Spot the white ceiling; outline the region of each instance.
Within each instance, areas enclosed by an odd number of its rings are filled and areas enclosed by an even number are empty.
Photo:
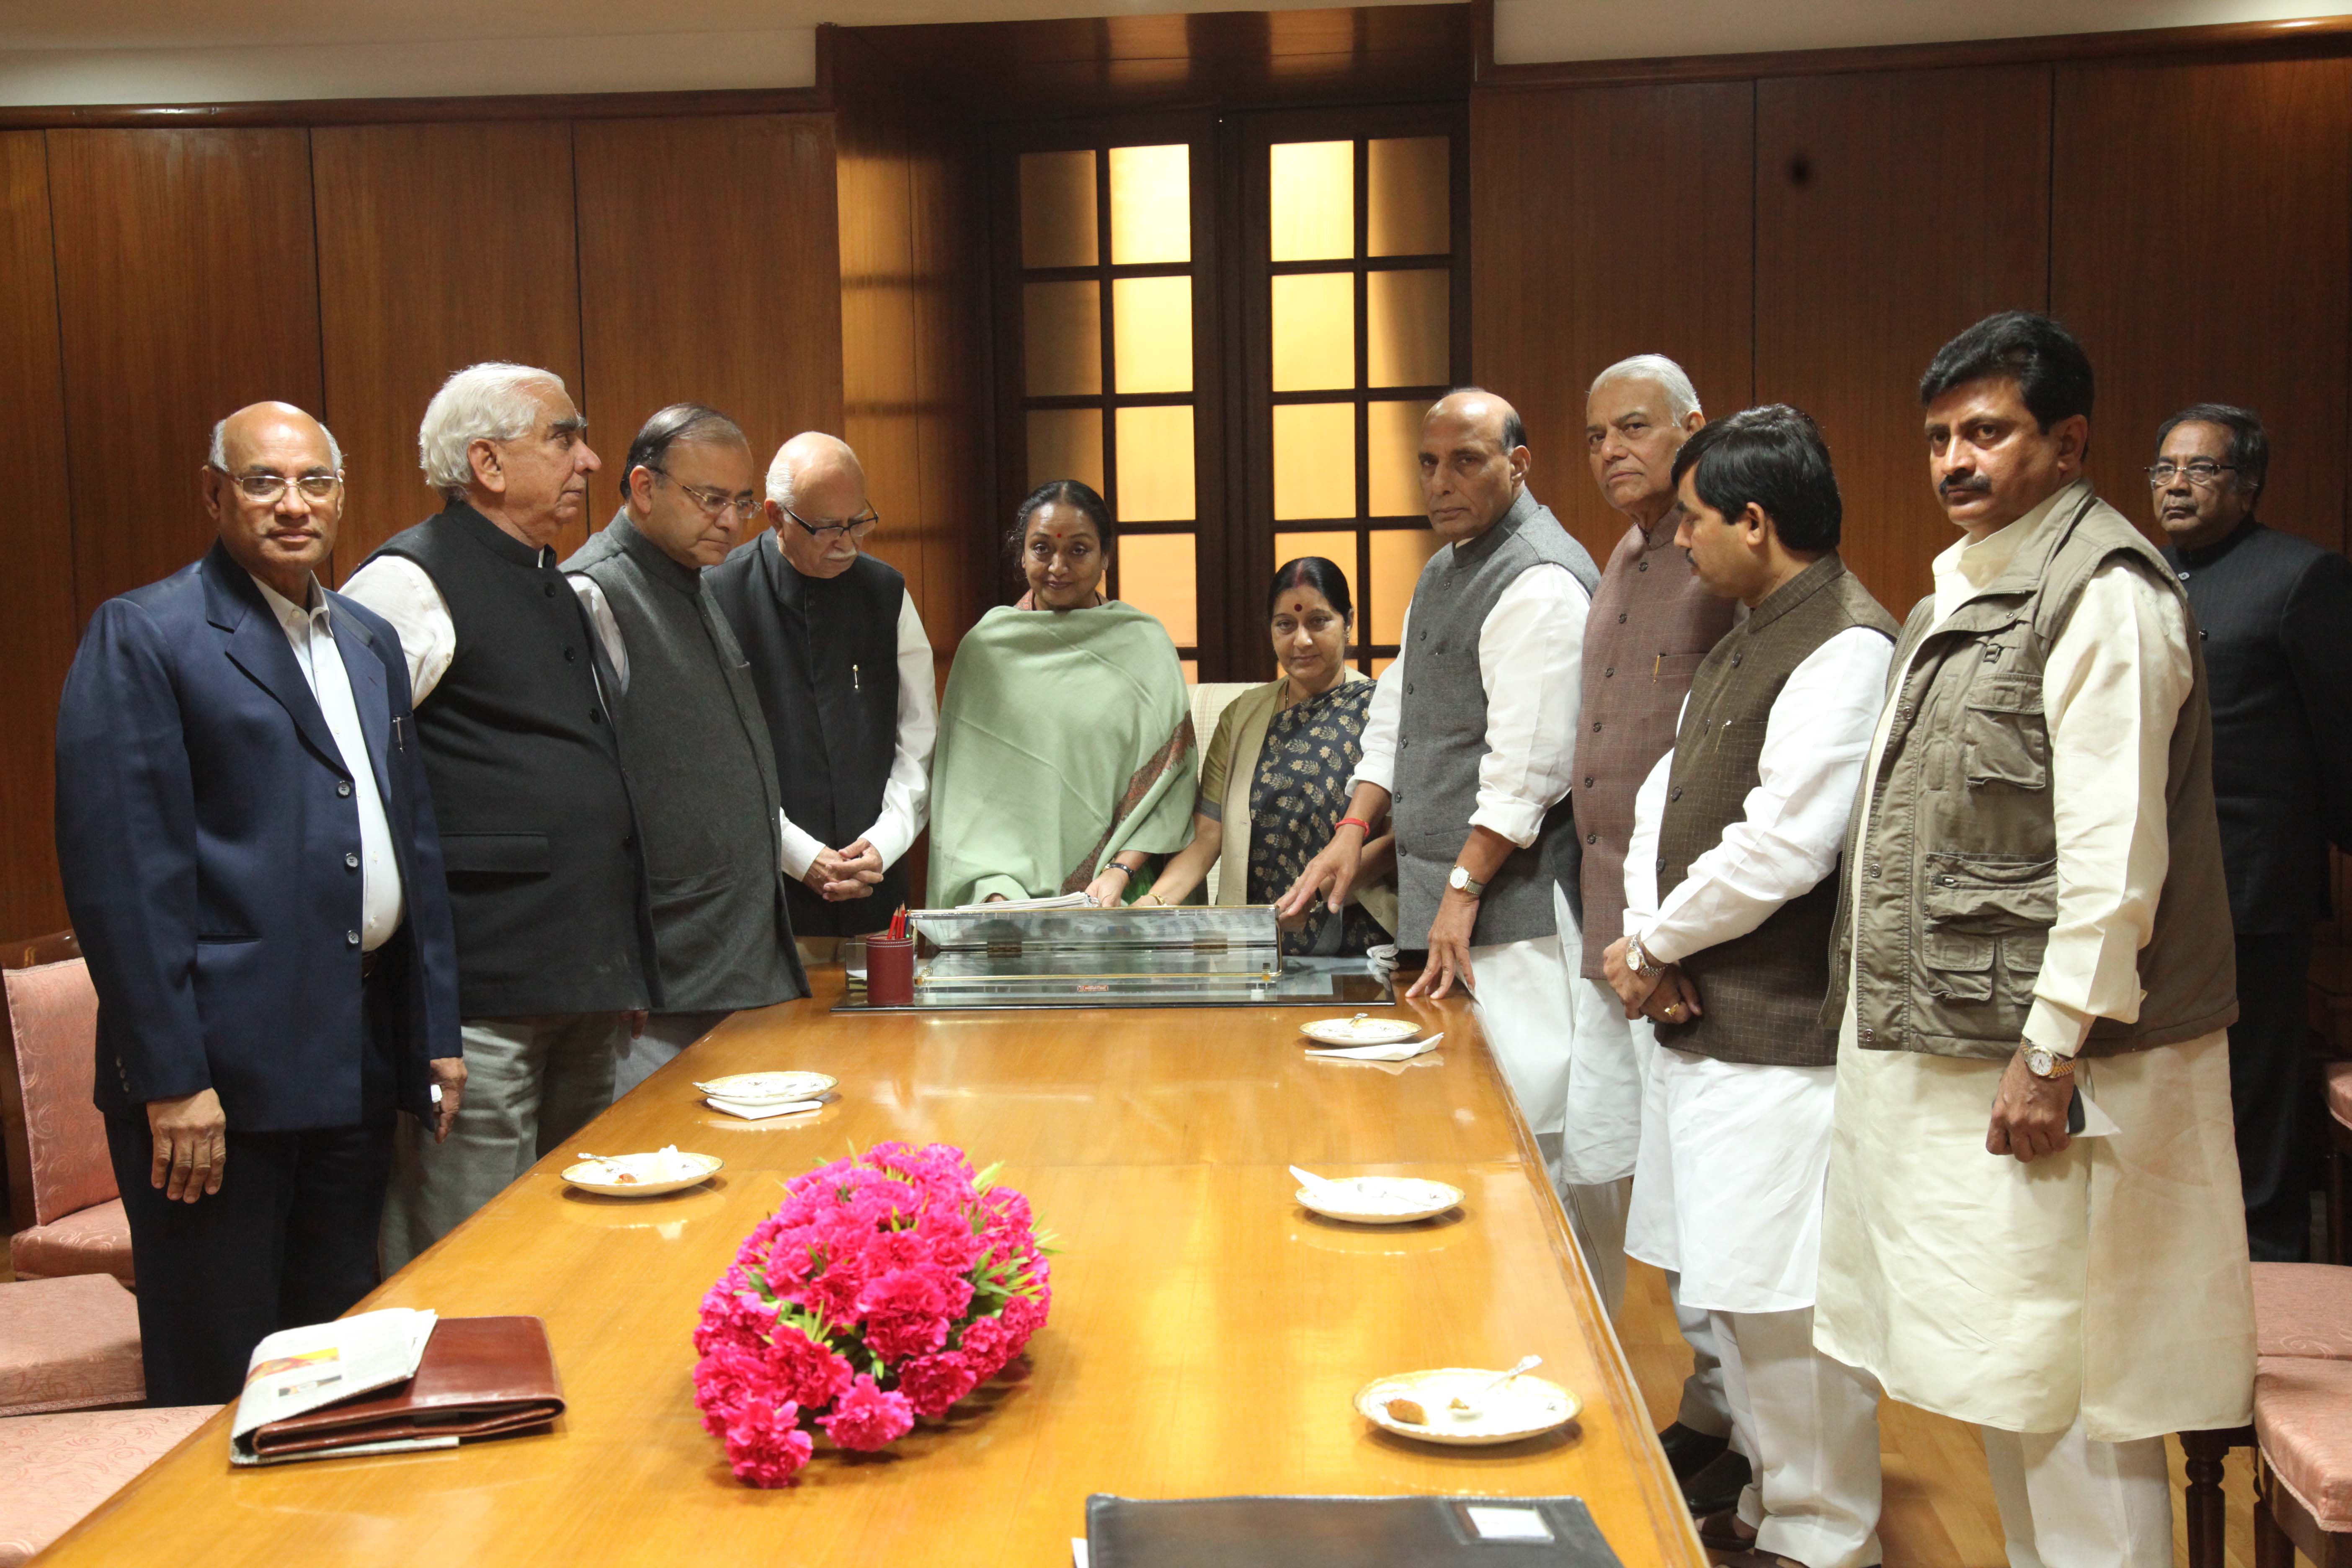
[[[814,79],[814,26],[1000,20],[1213,10],[1305,8],[1321,0],[0,0],[0,106],[808,86]],[[2312,15],[2309,0],[1979,0],[1963,8],[1941,0],[1496,0],[1496,57],[1507,63],[1748,52],[2289,18]]]

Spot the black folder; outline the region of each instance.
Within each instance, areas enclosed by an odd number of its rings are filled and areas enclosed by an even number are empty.
[[[1579,1498],[1254,1496],[1140,1500],[1097,1493],[1087,1500],[1088,1568],[1618,1568],[1622,1566]]]

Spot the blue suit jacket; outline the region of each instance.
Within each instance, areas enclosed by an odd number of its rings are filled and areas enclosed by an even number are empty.
[[[57,748],[57,835],[67,901],[100,998],[95,1101],[109,1115],[135,1116],[144,1102],[215,1089],[232,1131],[277,1131],[353,1125],[362,1121],[362,1058],[371,1038],[392,1066],[397,1104],[429,1119],[427,1058],[460,1055],[453,930],[432,802],[415,734],[405,664],[395,632],[377,615],[339,594],[327,595],[403,879],[405,919],[380,952],[373,1006],[363,1008],[360,948],[348,936],[362,926],[359,816],[341,754],[282,627],[251,577],[217,544],[197,563],[100,606],[88,626],[61,696]]]

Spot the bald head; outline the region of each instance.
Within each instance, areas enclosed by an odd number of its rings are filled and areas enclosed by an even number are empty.
[[[333,552],[342,502],[341,454],[329,431],[307,412],[286,403],[264,402],[239,410],[215,426],[201,482],[204,503],[228,553],[249,572],[297,604],[307,604],[312,574]]]
[[[1479,388],[1465,388],[1448,394],[1427,411],[1422,426],[1419,462],[1425,505],[1433,531],[1449,542],[1464,542],[1480,537],[1506,515],[1521,492],[1530,463],[1524,425],[1515,408],[1501,397]]]
[[[858,541],[848,527],[870,516],[865,471],[856,453],[846,443],[828,434],[810,430],[792,437],[777,451],[767,474],[768,515],[785,561],[804,575],[827,579],[846,571],[858,556]]]

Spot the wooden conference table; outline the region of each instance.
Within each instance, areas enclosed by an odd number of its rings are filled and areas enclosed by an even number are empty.
[[[1299,1008],[841,1015],[826,1011],[842,983],[836,969],[818,972],[816,999],[735,1016],[379,1289],[365,1305],[429,1307],[446,1316],[526,1313],[545,1319],[570,1405],[553,1431],[437,1452],[230,1470],[224,1412],[50,1551],[42,1564],[407,1565],[750,1563],[778,1564],[1067,1564],[1089,1492],[1173,1497],[1242,1493],[1580,1495],[1627,1566],[1706,1563],[1631,1377],[1468,1007],[1456,1001],[1419,1009],[1446,1042],[1415,1063],[1387,1067],[1307,1059],[1298,1047]],[[763,1491],[736,1483],[690,1403],[698,1300],[792,1174],[886,1139],[956,1142],[1024,1192],[1059,1239],[1052,1316],[1013,1375],[879,1458],[847,1458],[823,1449],[794,1489]],[[1580,1421],[1547,1437],[1483,1451],[1416,1446],[1374,1429],[1350,1408],[1354,1390],[1381,1373],[1442,1365],[1505,1366],[1529,1352],[1585,1402]],[[1394,1230],[1338,1226],[1297,1206],[1290,1163],[1328,1173],[1414,1173],[1451,1181],[1468,1194],[1455,1215]],[[604,1199],[569,1190],[557,1176],[577,1149],[615,1154],[674,1144],[726,1159],[713,1183],[667,1198]],[[741,1122],[704,1107],[690,1080],[777,1067],[817,1068],[840,1078],[837,1101],[783,1125]]]

